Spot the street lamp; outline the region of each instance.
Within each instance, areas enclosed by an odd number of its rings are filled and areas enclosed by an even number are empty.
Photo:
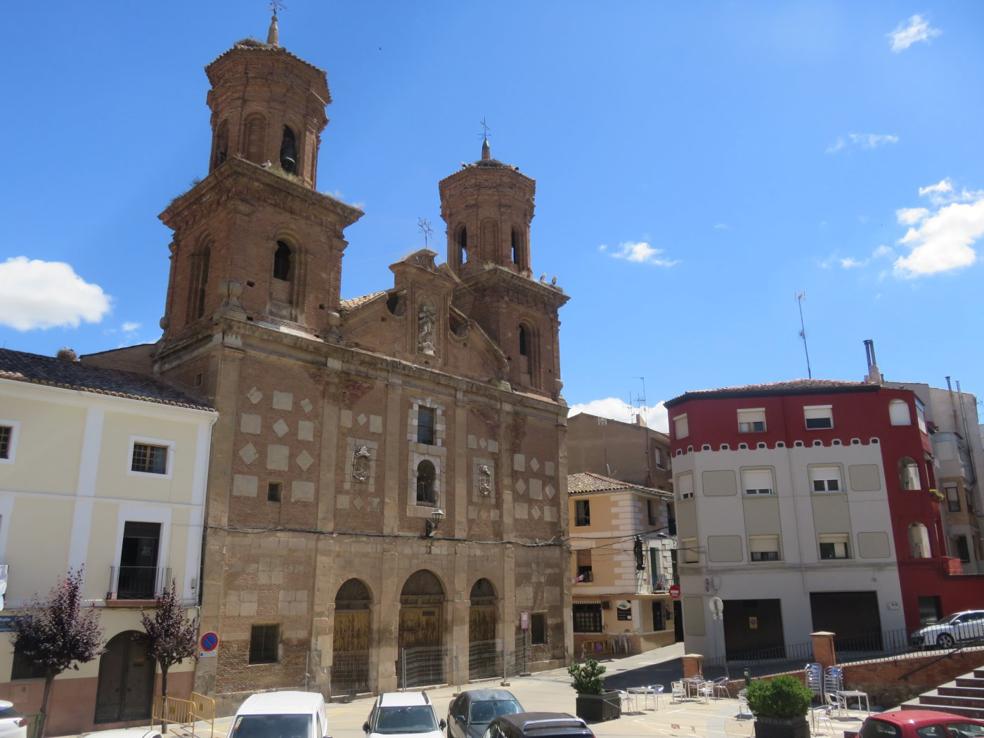
[[[445,517],[445,512],[439,508],[435,508],[431,514],[429,519],[425,521],[425,531],[423,537],[426,538],[432,538],[440,524]]]

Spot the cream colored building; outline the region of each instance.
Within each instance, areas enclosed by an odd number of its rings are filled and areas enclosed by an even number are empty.
[[[674,609],[668,590],[674,582],[674,540],[670,535],[672,524],[672,493],[632,484],[590,472],[568,474],[568,514],[571,545],[572,609],[575,657],[637,653],[674,642]]]
[[[49,734],[75,733],[148,718],[155,680],[154,667],[141,640],[140,608],[150,607],[166,582],[173,581],[192,615],[197,612],[206,482],[212,426],[217,413],[162,383],[125,372],[79,365],[70,351],[55,358],[0,349],[0,560],[9,566],[4,615],[13,615],[35,595],[44,596],[70,569],[85,568],[85,600],[99,609],[106,654],[56,678],[48,726]],[[15,656],[8,631],[0,635],[0,687],[0,698],[12,700],[19,712],[36,713],[44,681],[35,677],[30,663]],[[190,690],[194,663],[186,661],[169,672],[170,694]]]

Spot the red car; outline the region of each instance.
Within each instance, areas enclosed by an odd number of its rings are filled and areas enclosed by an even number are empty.
[[[984,738],[984,721],[949,713],[932,710],[903,710],[869,716],[863,724],[859,732],[859,738]]]

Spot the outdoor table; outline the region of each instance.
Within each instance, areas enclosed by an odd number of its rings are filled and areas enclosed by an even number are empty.
[[[683,679],[683,681],[688,697],[699,697],[699,690],[704,681],[703,677],[691,677]]]
[[[852,699],[857,699],[859,712],[861,708],[862,697],[865,703],[866,712],[870,714],[870,708],[869,697],[866,692],[855,690],[839,690],[835,693],[844,699],[845,707],[848,707],[848,700]]]
[[[651,695],[654,698],[655,706],[658,710],[658,699],[659,691],[658,691],[652,687],[647,687],[631,687],[626,690],[628,693],[634,695],[637,700],[639,695],[643,696],[644,702],[644,709],[648,702]]]

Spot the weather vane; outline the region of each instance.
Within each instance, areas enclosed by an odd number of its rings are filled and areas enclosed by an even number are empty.
[[[280,10],[284,10],[288,7],[280,0],[270,0],[269,5],[271,11],[275,18]]]
[[[425,247],[429,247],[429,238],[432,233],[432,228],[428,219],[424,218],[419,218],[418,221],[417,226],[424,236],[425,240]]]
[[[480,123],[480,124],[483,129],[483,133],[482,135],[484,139],[488,139],[490,130],[486,122],[486,118],[484,116]]]

